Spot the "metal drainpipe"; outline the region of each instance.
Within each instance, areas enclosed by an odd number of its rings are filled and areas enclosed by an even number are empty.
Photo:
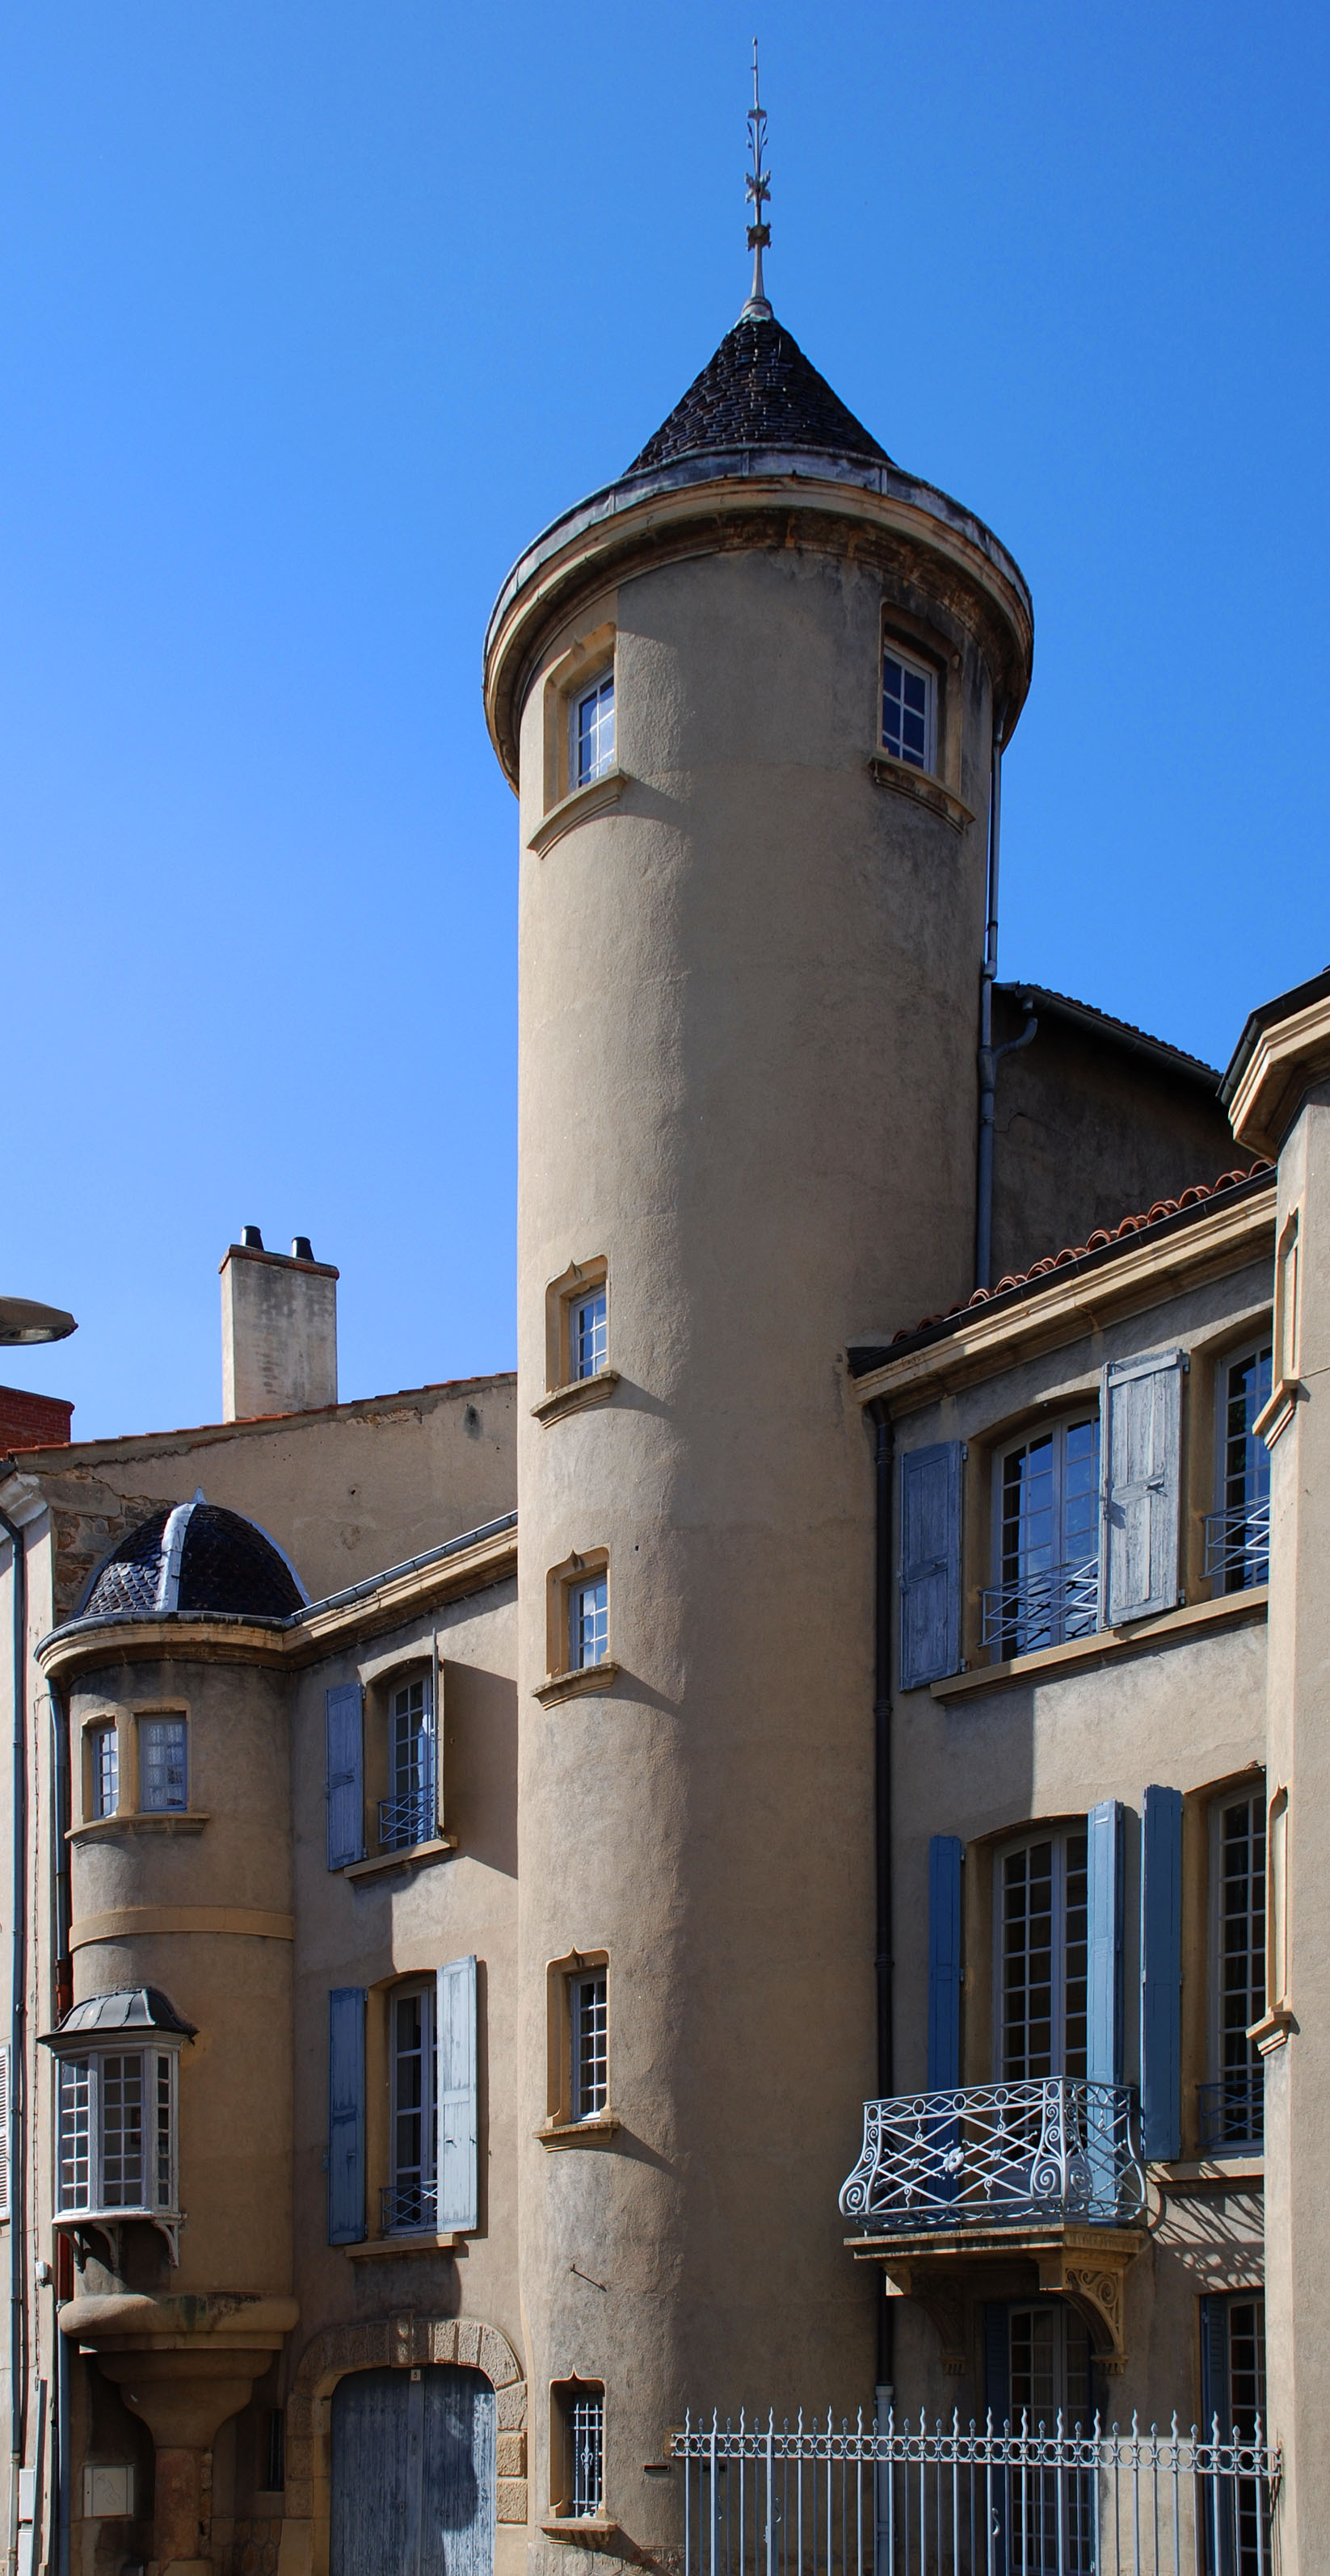
[[[26,1559],[21,1530],[0,1509],[0,1531],[11,1543],[13,1738],[13,1915],[8,2140],[9,2155],[11,2488],[9,2508],[8,2563],[12,2576],[17,2568],[19,2474],[23,2463],[26,2439],[26,2358],[23,2122],[26,1949],[25,1934],[27,1799],[26,1730]]]
[[[1030,1043],[1039,1024],[1031,1011],[1021,1035],[995,1049],[992,1040],[992,996],[997,973],[1001,798],[1001,753],[1006,704],[997,711],[992,740],[988,844],[988,891],[984,957],[981,972],[979,1047],[978,1051],[979,1105],[976,1187],[975,1287],[991,1288],[993,1176],[996,1071],[1001,1057]]]
[[[892,1939],[891,1617],[893,1429],[886,1407],[880,1401],[873,1403],[875,1487],[875,1935],[877,2088],[880,2099],[890,2096],[894,2074],[894,2013]],[[885,2270],[881,2273],[878,2299],[875,2416],[878,2432],[885,2431],[893,2399],[894,2319]],[[879,2465],[875,2474],[875,2571],[885,2576],[890,2468]]]
[[[68,1934],[71,1920],[69,1844],[65,1836],[71,1819],[68,1729],[68,1715],[60,1689],[54,1681],[48,1686],[52,1723],[52,1826],[54,1846],[54,2018],[57,2024],[72,2002],[72,1982]],[[52,2432],[58,2576],[70,2576],[70,2537],[71,2465],[70,2458],[70,2354],[59,2324],[59,2309],[71,2286],[69,2279],[69,2240],[57,2231],[52,2296],[54,2406]]]

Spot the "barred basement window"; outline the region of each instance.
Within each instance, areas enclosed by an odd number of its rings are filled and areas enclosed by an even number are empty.
[[[551,2388],[554,2418],[552,2453],[553,2510],[557,2517],[583,2520],[604,2512],[604,2383],[574,2379]]]
[[[574,1976],[569,1982],[569,2011],[571,2043],[570,2108],[573,2121],[592,2118],[604,2112],[608,2101],[608,2017],[607,1972],[603,1967]]]

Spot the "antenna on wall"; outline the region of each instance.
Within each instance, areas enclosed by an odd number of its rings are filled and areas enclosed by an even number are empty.
[[[753,219],[747,226],[747,244],[754,256],[752,285],[739,319],[772,320],[772,308],[765,295],[763,273],[763,253],[770,243],[770,225],[763,218],[763,208],[770,195],[770,175],[764,164],[768,118],[759,98],[758,45],[756,36],[753,41],[753,104],[747,116],[752,167],[746,178],[746,195],[752,210]]]

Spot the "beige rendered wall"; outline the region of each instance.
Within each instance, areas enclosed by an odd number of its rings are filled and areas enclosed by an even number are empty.
[[[981,817],[966,833],[872,780],[884,575],[796,543],[714,553],[622,580],[543,645],[521,723],[523,845],[542,815],[543,671],[581,633],[614,619],[621,802],[521,863],[519,1362],[521,1869],[521,2247],[533,2390],[533,2522],[549,2512],[547,2385],[572,2373],[606,2381],[607,2509],[636,2546],[674,2539],[677,2483],[643,2476],[687,2404],[872,2405],[875,2288],[841,2258],[836,2192],[873,2064],[872,1487],[868,1442],[834,1360],[854,1327],[948,1301],[968,1283],[973,1217],[975,990],[982,926],[989,693],[983,661],[957,621],[937,612],[964,795]],[[546,2108],[546,1964],[575,1950],[609,1951],[611,2136],[552,2152],[532,2138]],[[613,1402],[543,1427],[529,1416],[545,1388],[546,1286],[577,1259],[608,1257]],[[544,1709],[532,1695],[548,1669],[544,1570],[597,1546],[609,1548],[611,1691]]]

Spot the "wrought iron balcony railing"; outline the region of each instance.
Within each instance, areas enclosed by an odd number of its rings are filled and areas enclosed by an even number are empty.
[[[1255,2147],[1263,2143],[1264,2083],[1263,2065],[1228,2070],[1219,2080],[1198,2085],[1200,2140],[1202,2148]]]
[[[437,2209],[437,2183],[432,2180],[412,2180],[381,2189],[381,2232],[385,2235],[432,2230],[436,2227]]]
[[[412,1848],[433,1838],[436,1832],[434,1791],[432,1781],[427,1781],[409,1792],[378,1801],[380,1850],[399,1850]]]
[[[1206,1552],[1204,1569],[1221,1593],[1231,1593],[1267,1582],[1269,1573],[1270,1535],[1270,1505],[1268,1497],[1207,1515],[1205,1521]]]
[[[1134,2099],[1128,2088],[1054,2077],[865,2102],[863,2152],[839,2194],[841,2212],[869,2233],[1069,2221],[1128,2226],[1140,2215],[1146,2187],[1136,2145]]]
[[[1097,1557],[1036,1570],[983,1590],[983,1644],[997,1647],[1003,1657],[1035,1651],[1093,1633],[1098,1623],[1099,1568]]]

